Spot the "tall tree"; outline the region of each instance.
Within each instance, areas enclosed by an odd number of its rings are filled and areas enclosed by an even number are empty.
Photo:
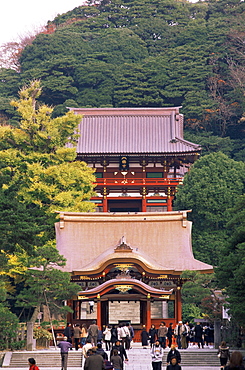
[[[76,155],[75,142],[77,135],[74,133],[82,117],[68,111],[63,117],[51,118],[53,109],[45,105],[38,105],[36,100],[41,94],[40,81],[33,81],[30,85],[20,91],[20,99],[11,102],[16,108],[21,117],[19,128],[15,128],[6,126],[0,127],[0,137],[2,149],[0,153],[1,165],[0,181],[6,193],[16,191],[17,200],[30,204],[37,205],[47,211],[65,209],[81,211],[93,209],[93,205],[88,201],[93,193],[93,183],[94,179],[93,172],[84,162],[75,161]],[[71,149],[64,146],[70,143]]]
[[[184,186],[179,186],[175,204],[176,209],[193,209],[189,217],[193,222],[193,247],[195,255],[200,259],[215,266],[222,260],[222,252],[229,235],[229,230],[226,225],[230,218],[230,214],[229,209],[233,207],[236,201],[236,198],[244,192],[244,175],[245,167],[243,162],[237,162],[231,159],[219,151],[218,153],[212,153],[201,158],[193,165],[189,173],[184,177]]]
[[[231,218],[227,226],[231,231],[231,236],[228,245],[224,251],[222,260],[219,266],[216,270],[216,274],[218,278],[220,285],[224,290],[229,310],[229,314],[234,318],[236,322],[242,326],[245,325],[244,309],[245,301],[245,289],[243,281],[244,281],[245,267],[245,194],[239,197],[235,206],[231,211]]]
[[[65,266],[65,258],[61,256],[56,248],[55,242],[47,242],[44,246],[36,248],[32,256],[28,258],[28,268],[23,276],[24,283],[24,287],[16,298],[16,306],[32,309],[35,309],[32,318],[35,322],[37,318],[37,313],[40,312],[42,306],[48,306],[51,314],[65,314],[71,311],[70,306],[64,305],[64,301],[79,291],[80,287],[76,284],[70,282],[70,274],[59,269]]]
[[[53,108],[43,104],[39,104],[37,100],[41,93],[40,81],[35,80],[19,92],[20,100],[12,100],[12,105],[16,108],[20,117],[18,127],[5,125],[0,127],[0,208],[5,218],[1,217],[0,226],[2,233],[0,258],[7,260],[5,275],[9,286],[10,302],[16,300],[11,295],[15,289],[19,292],[17,305],[30,308],[32,304],[38,309],[47,297],[53,309],[56,305],[62,311],[58,302],[68,298],[80,288],[70,282],[70,275],[54,267],[62,268],[65,264],[65,259],[59,255],[55,247],[54,232],[55,210],[82,211],[88,211],[93,210],[93,205],[89,200],[93,194],[93,183],[95,179],[92,171],[84,162],[76,161],[76,150],[75,145],[77,136],[75,130],[82,117],[69,112],[60,117],[52,118]],[[23,271],[14,271],[9,267],[17,255],[23,266]]]

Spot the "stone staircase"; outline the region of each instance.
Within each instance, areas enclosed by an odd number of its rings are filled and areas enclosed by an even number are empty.
[[[61,361],[59,350],[50,349],[52,350],[31,351],[33,352],[25,351],[21,352],[6,352],[2,367],[20,369],[28,367],[28,358],[34,357],[39,367],[45,368],[46,367],[60,367]],[[200,369],[206,366],[211,366],[219,368],[220,364],[216,349],[196,349],[180,350],[182,360],[181,364],[183,368],[188,367],[192,367],[196,369]],[[151,363],[150,349],[143,349],[139,343],[133,343],[133,349],[128,352],[129,359],[130,363]],[[76,351],[74,350],[69,352],[68,361],[68,367],[73,367],[80,368],[82,360],[82,350]],[[168,349],[164,351],[163,364],[163,368],[165,370],[167,354],[170,350]]]
[[[187,349],[189,350],[180,350],[181,358],[181,365],[184,366],[192,366],[197,368],[203,366],[217,366],[217,369],[218,368],[220,364],[220,360],[217,356],[217,350],[215,349],[197,349],[193,350]],[[169,351],[170,350],[164,351],[163,364],[166,364],[167,355]]]
[[[42,351],[34,351],[28,352],[30,351],[18,352],[8,352],[5,356],[10,354],[10,361],[4,361],[2,367],[9,368],[28,368],[28,358],[33,357],[36,361],[39,367],[61,367],[61,358],[59,350],[55,351],[55,350],[50,351],[48,350],[44,350]],[[81,367],[82,359],[82,352],[73,350],[69,352],[68,359],[68,367]]]

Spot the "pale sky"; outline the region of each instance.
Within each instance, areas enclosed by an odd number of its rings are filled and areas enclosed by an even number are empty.
[[[5,43],[13,41],[19,41],[19,37],[27,35],[31,33],[32,34],[42,26],[46,25],[48,20],[53,20],[57,14],[61,14],[73,9],[78,6],[82,5],[86,0],[43,0],[39,1],[29,0],[2,0],[0,8],[0,46]],[[189,1],[195,2],[198,0],[190,0]]]
[[[61,14],[73,9],[78,6],[82,5],[83,0],[43,0],[39,1],[29,0],[2,0],[0,8],[0,46],[5,43],[19,40],[19,36],[24,36],[38,29],[42,26],[46,24],[48,20],[53,20],[57,14]]]

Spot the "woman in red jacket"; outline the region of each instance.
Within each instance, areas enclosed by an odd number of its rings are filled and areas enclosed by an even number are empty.
[[[36,362],[34,358],[29,358],[28,361],[30,368],[29,366],[29,370],[39,370],[38,366],[36,366]]]

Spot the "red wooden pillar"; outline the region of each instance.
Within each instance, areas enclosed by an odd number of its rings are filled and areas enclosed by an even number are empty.
[[[107,189],[105,186],[103,189],[103,212],[108,212],[108,204],[107,193]]]
[[[146,327],[147,333],[151,327],[151,307],[150,294],[148,294],[147,297],[146,315]]]
[[[181,293],[181,288],[179,287],[178,286],[176,290],[175,293],[176,291],[175,306],[175,318],[177,322],[177,323],[182,320],[182,310]]]
[[[172,188],[168,187],[167,194],[167,209],[168,213],[170,211],[172,211],[172,200],[171,193],[171,189]]]
[[[142,193],[142,212],[146,212],[147,211],[147,207],[146,198],[147,191],[146,187],[143,187],[142,190],[141,195]]]
[[[100,330],[101,330],[101,304],[100,295],[97,295],[97,324]]]

